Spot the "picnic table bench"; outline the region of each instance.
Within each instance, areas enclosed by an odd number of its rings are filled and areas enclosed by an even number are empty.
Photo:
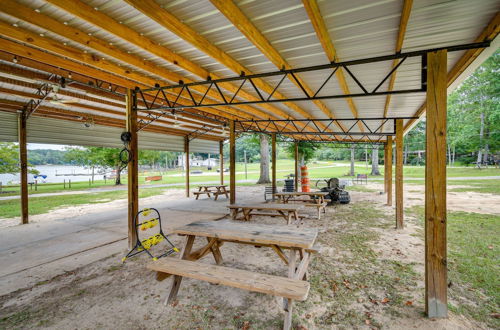
[[[317,208],[317,219],[320,219],[322,210],[325,214],[326,212],[327,201],[326,203],[325,198],[329,193],[325,192],[318,191],[320,192],[283,192],[275,193],[274,195],[281,203],[286,204],[290,202],[302,202],[304,206],[309,207],[313,207]],[[304,196],[308,199],[300,198]]]
[[[297,224],[301,218],[304,218],[308,216],[298,214],[298,211],[303,208],[303,205],[289,205],[281,204],[263,203],[261,204],[234,204],[226,206],[230,209],[231,216],[233,220],[239,220],[250,221],[253,216],[257,215],[266,216],[270,216],[274,217],[279,216],[283,217],[287,221],[287,225],[291,223],[292,217]],[[238,218],[238,214],[242,213],[242,218]]]
[[[291,329],[293,300],[303,301],[307,298],[310,287],[307,271],[313,253],[319,250],[314,246],[318,232],[316,228],[303,228],[299,229],[277,225],[253,224],[224,220],[226,221],[208,221],[194,222],[174,229],[173,233],[186,236],[184,244],[178,259],[171,257],[164,258],[151,262],[147,267],[157,273],[157,280],[162,280],[174,274],[171,290],[164,304],[171,303],[176,299],[183,277],[187,277],[212,283],[225,285],[250,291],[264,293],[283,297],[283,307],[285,311],[284,329]],[[243,244],[272,248],[288,267],[287,277],[258,273],[219,265],[223,263],[222,255],[219,249],[224,242]],[[192,249],[196,236],[207,240],[206,244],[192,253]],[[197,260],[211,252],[217,265],[203,263]],[[288,250],[288,257],[283,250]]]
[[[198,191],[192,193],[196,196],[196,200],[198,200],[200,195],[204,195],[205,194],[210,198],[212,193],[213,196],[214,194],[214,200],[217,200],[220,195],[225,195],[227,199],[228,197],[229,199],[229,192],[231,192],[227,189],[227,185],[202,185],[198,186]]]

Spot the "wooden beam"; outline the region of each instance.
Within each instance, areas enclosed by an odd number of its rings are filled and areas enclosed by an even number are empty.
[[[277,180],[276,173],[277,175],[276,160],[276,151],[277,153],[276,146],[276,134],[272,132],[271,136],[272,140],[271,147],[271,157],[272,177],[272,186],[273,192],[277,191]],[[273,195],[273,199],[274,201],[274,197]]]
[[[229,130],[230,128],[230,204],[235,204],[236,200],[236,172],[235,174],[236,168],[236,148],[235,144],[236,140],[235,131],[235,126],[234,121],[231,120]]]
[[[425,195],[425,285],[426,289],[425,300],[426,312],[429,317],[447,318],[447,243],[446,230],[447,222],[446,199],[446,147],[447,95],[447,50],[427,54],[427,87],[426,146]]]
[[[254,73],[232,57],[210,42],[204,37],[189,26],[180,21],[176,16],[168,12],[153,0],[124,0],[138,10],[198,49],[216,60],[231,70],[238,75],[244,72],[247,76]],[[312,118],[311,114],[291,101],[282,103],[301,116],[308,118]],[[269,94],[273,93],[274,88],[262,79],[252,79],[257,87]],[[290,115],[275,107],[272,112],[284,118],[289,118]],[[276,90],[273,95],[277,98],[287,98]],[[65,2],[68,0],[49,0],[49,2]],[[241,96],[247,99],[257,99],[249,95],[245,96]],[[271,110],[268,104],[261,105]],[[325,128],[324,124],[318,126]],[[216,78],[211,73],[212,78]]]
[[[337,55],[336,50],[325,23],[316,0],[302,0],[305,9],[318,38],[330,62],[336,62],[340,61]],[[344,94],[351,94],[351,93],[344,74],[341,68],[336,71],[336,76],[340,86],[342,89]],[[345,98],[352,113],[355,118],[359,117],[357,108],[352,98]],[[358,122],[358,126],[362,132],[366,129],[361,122]]]
[[[58,41],[46,37],[42,37],[35,33],[19,28],[13,26],[4,22],[0,21],[0,34],[6,37],[35,46],[66,58],[70,59],[76,63],[86,67],[90,66],[98,70],[91,71],[85,74],[96,77],[105,72],[111,73],[117,77],[124,77],[130,81],[125,82],[124,80],[117,84],[131,88],[138,85],[144,87],[146,86],[150,87],[159,82],[156,78],[149,77],[138,71],[134,72],[128,68],[112,63],[101,57],[67,45],[62,44]],[[154,71],[154,74],[163,75],[172,79],[178,78],[169,76],[169,72],[162,72],[162,68],[155,71],[156,66],[148,64],[143,64],[140,68],[144,70]],[[237,114],[244,117],[248,117],[248,114],[230,107],[221,107],[217,107],[224,110],[224,116],[226,117],[230,114]],[[211,90],[207,95],[213,97],[221,98],[217,91]],[[192,102],[189,96],[183,95],[178,99],[187,102]],[[196,101],[200,101],[203,96],[193,93],[193,97]],[[266,118],[270,115],[262,112],[258,118]],[[201,93],[205,92],[204,88],[197,88],[192,89],[197,90]],[[44,62],[43,54],[36,59]],[[203,108],[203,111],[210,112],[210,109]],[[117,59],[122,59],[121,57],[116,55]],[[92,46],[99,43],[93,42]],[[82,70],[76,72],[82,73]],[[104,80],[106,79],[98,78]]]
[[[459,59],[447,75],[447,87],[454,83],[455,81],[483,51],[483,48],[467,50],[464,55]],[[500,32],[500,12],[498,12],[494,17],[473,42],[491,41],[495,39]],[[420,108],[415,112],[414,117],[420,117],[425,113],[426,109],[426,102],[424,102]],[[411,119],[406,123],[405,128],[405,132],[412,127],[412,126],[418,119]]]
[[[223,77],[207,71],[200,66],[175,53],[169,49],[156,43],[132,29],[116,21],[110,17],[88,5],[81,1],[75,0],[46,0],[50,3],[73,15],[78,17],[119,37],[140,48],[190,72],[203,79],[210,77],[215,80]],[[260,113],[266,118],[276,115],[287,119],[289,116],[286,112],[275,106],[268,104],[262,104],[261,107],[269,111],[264,114],[256,108],[249,106],[239,106],[249,113],[255,114]],[[153,2],[138,1],[137,5],[142,7],[147,6],[152,6],[160,11],[164,12],[163,8]],[[238,90],[238,86],[228,83],[219,85],[233,94]],[[248,100],[258,100],[258,98],[247,92],[242,90],[237,94],[241,97]],[[243,70],[239,70],[235,73],[239,74],[244,71],[249,75],[251,72]],[[181,23],[187,30],[192,31],[190,27]],[[160,24],[165,24],[160,20]],[[201,39],[201,36],[197,34]]]
[[[299,175],[298,164],[299,166],[298,159],[299,154],[298,149],[298,143],[296,140],[294,143],[294,187],[296,192],[300,191],[299,190],[298,186],[299,182],[298,177]]]
[[[233,1],[219,0],[210,0],[215,7],[237,28],[244,34],[246,38],[256,46],[278,69],[286,68],[291,70],[291,66],[272,45],[253,23],[248,18]],[[291,79],[291,82],[295,84],[298,88],[304,88],[308,95],[313,95],[315,93],[299,75],[295,75],[298,81]],[[327,108],[325,104],[318,100],[312,101],[324,114],[328,118],[335,118],[333,112]]]
[[[388,206],[392,206],[392,193],[393,189],[392,178],[393,156],[393,145],[392,136],[388,136],[387,139],[387,150],[386,148],[387,156],[387,163],[385,177],[387,181],[386,180],[387,190],[387,204]]]
[[[138,238],[137,235],[137,229],[135,226],[134,220],[139,210],[138,177],[138,155],[139,151],[138,146],[137,123],[137,112],[133,110],[133,106],[135,99],[132,90],[128,89],[126,96],[126,131],[130,133],[131,139],[127,146],[130,154],[130,159],[128,163],[128,239],[129,249],[132,249],[136,244]]]
[[[403,119],[396,119],[396,173],[395,177],[396,203],[396,228],[400,229],[404,228],[404,210],[403,187]]]
[[[28,170],[27,147],[27,115],[25,110],[24,110],[18,114],[18,135],[19,151],[20,173],[20,186],[21,208],[21,224],[28,224],[29,220],[28,197]]]
[[[402,49],[404,39],[408,23],[412,7],[413,0],[404,0],[402,12],[401,14],[399,27],[395,50],[396,53],[400,53]],[[387,117],[388,112],[391,99],[391,94],[386,95],[386,101],[384,107],[384,117]],[[393,90],[397,72],[396,70],[391,76],[389,82],[388,90],[391,91]],[[398,64],[400,60],[394,60],[392,66],[393,68]]]
[[[220,184],[223,185],[224,185],[224,152],[223,154],[224,141],[220,141],[219,144],[219,155],[220,165],[219,163],[220,169]]]
[[[185,164],[186,182],[185,180],[186,190],[186,197],[189,198],[190,196],[190,158],[189,141],[189,137],[185,135],[184,142]]]

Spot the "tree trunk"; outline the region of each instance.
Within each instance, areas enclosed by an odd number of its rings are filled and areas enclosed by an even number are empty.
[[[483,162],[486,166],[488,166],[488,162],[489,150],[489,146],[490,145],[486,144],[484,149]]]
[[[121,183],[121,166],[119,165],[117,165],[116,170],[116,174],[115,185],[120,185]]]
[[[259,179],[257,183],[262,184],[271,183],[271,181],[269,175],[270,164],[269,145],[269,137],[265,134],[260,134],[260,175]]]
[[[379,168],[379,164],[378,145],[374,145],[372,151],[372,166],[371,175],[379,176],[380,174]]]
[[[477,159],[477,166],[480,167],[481,167],[482,157],[482,146],[484,131],[484,113],[481,113],[480,117],[481,121],[480,132],[479,139],[480,139],[479,143]]]
[[[404,162],[403,160],[404,165],[407,165],[408,155],[408,145],[409,144],[405,143],[404,156]]]
[[[354,146],[351,146],[351,162],[350,171],[348,175],[350,176],[354,176],[355,172],[354,164],[355,158],[355,151]]]

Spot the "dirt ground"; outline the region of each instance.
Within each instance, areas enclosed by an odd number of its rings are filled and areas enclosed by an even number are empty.
[[[384,205],[386,196],[378,192],[383,188],[381,184],[367,184],[367,191],[352,191],[352,204],[330,206],[320,221],[312,217],[306,220],[305,226],[320,228],[318,240],[324,249],[313,259],[309,269],[311,289],[308,299],[297,304],[294,313],[294,329],[344,329],[348,328],[367,329],[468,329],[485,327],[461,316],[450,314],[446,320],[431,320],[424,317],[423,278],[424,266],[423,241],[417,220],[406,215],[406,228],[397,232],[394,228],[394,209]],[[280,298],[184,278],[175,304],[168,306],[163,304],[170,286],[170,280],[157,282],[154,275],[144,267],[150,261],[143,255],[121,264],[122,255],[116,254],[78,269],[70,270],[54,278],[0,297],[0,328],[30,328],[35,327],[57,329],[111,329],[281,329],[284,315]],[[225,266],[252,270],[269,274],[286,275],[287,268],[272,250],[226,243],[221,249]],[[449,210],[500,214],[500,196],[475,193],[448,193]],[[405,185],[406,206],[423,205],[423,185]],[[104,208],[124,207],[126,202],[117,201],[106,204],[83,206],[65,209],[63,213],[67,218],[69,210],[78,214]],[[257,217],[255,221],[261,223],[284,223],[280,218]],[[249,194],[261,193],[261,187],[241,187]],[[180,191],[150,198],[176,198]],[[215,263],[209,254],[202,261],[208,263]],[[180,238],[172,237],[175,243],[180,244]],[[481,209],[481,205],[489,205],[487,210]],[[32,220],[44,221],[41,216]]]

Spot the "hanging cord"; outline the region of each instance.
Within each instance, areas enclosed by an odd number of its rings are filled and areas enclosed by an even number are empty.
[[[124,144],[124,148],[120,151],[119,156],[120,164],[121,162],[120,170],[122,170],[126,168],[128,164],[132,159],[132,155],[131,151],[127,148],[127,144],[131,141],[132,137],[131,133],[129,132],[123,132],[120,137],[120,138]]]

